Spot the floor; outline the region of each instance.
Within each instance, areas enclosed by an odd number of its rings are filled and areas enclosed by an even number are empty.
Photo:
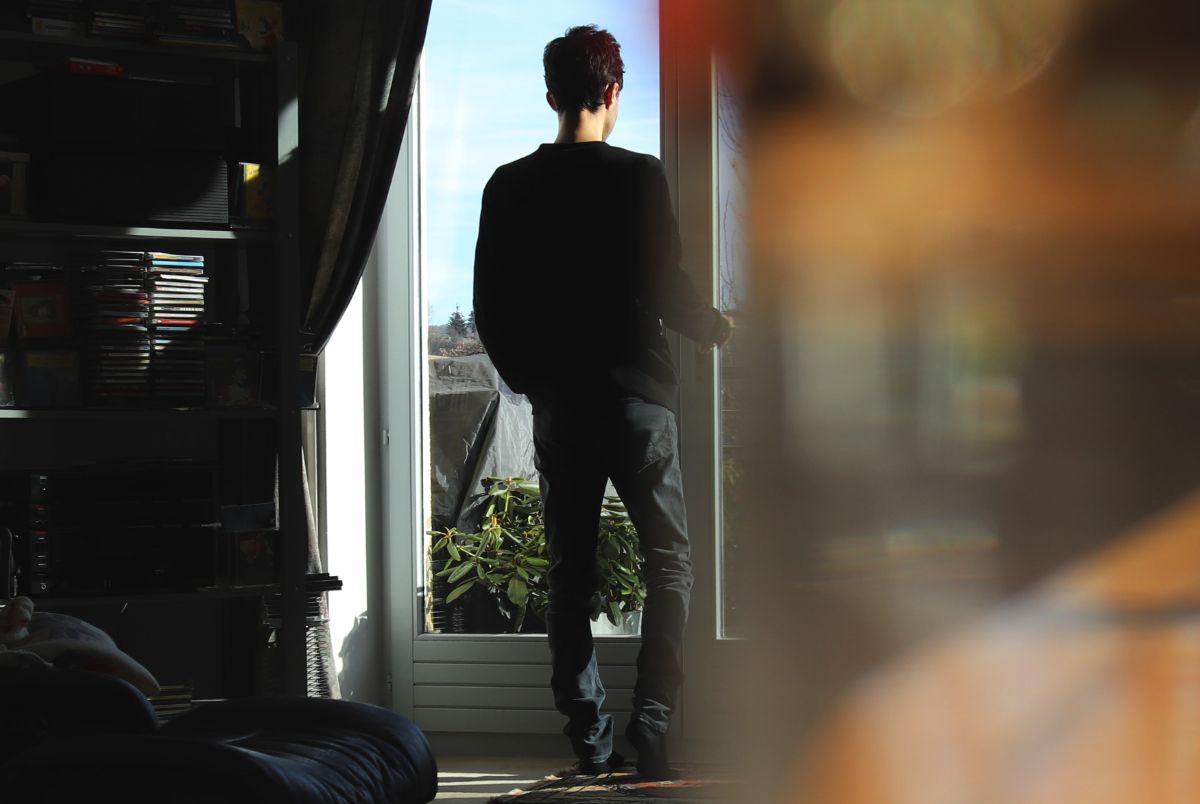
[[[570,764],[570,760],[562,757],[451,757],[438,757],[439,773],[439,793],[435,801],[453,801],[462,804],[482,804],[493,796],[508,792],[514,788],[527,786],[542,779],[545,775]]]

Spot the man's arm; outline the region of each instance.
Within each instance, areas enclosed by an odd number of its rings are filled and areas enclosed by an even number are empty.
[[[648,267],[649,277],[648,294],[651,307],[659,315],[666,326],[706,346],[719,346],[727,341],[731,332],[731,322],[699,294],[691,278],[681,267],[682,249],[678,228],[671,203],[666,177],[658,159],[649,161],[649,175],[647,181]]]
[[[482,344],[502,377],[514,391],[523,392],[524,384],[518,376],[518,369],[513,357],[513,324],[511,317],[506,319],[505,311],[508,306],[505,296],[515,284],[509,274],[512,270],[505,222],[503,218],[504,205],[500,198],[500,183],[495,173],[485,187],[483,192],[474,267],[473,301],[476,329]]]

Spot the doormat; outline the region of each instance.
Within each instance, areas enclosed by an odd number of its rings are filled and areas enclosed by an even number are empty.
[[[541,781],[525,789],[518,789],[490,799],[490,804],[539,804],[543,802],[623,802],[633,800],[666,800],[675,802],[704,804],[733,801],[734,781],[726,776],[715,772],[710,766],[680,764],[672,766],[679,768],[681,779],[650,782],[641,778],[632,765],[610,773],[598,775],[573,774],[570,768],[547,776]]]

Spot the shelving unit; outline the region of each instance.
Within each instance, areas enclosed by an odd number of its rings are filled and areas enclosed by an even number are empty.
[[[66,596],[57,597],[51,596],[38,598],[38,604],[45,608],[56,608],[103,605],[127,605],[131,604],[152,605],[175,603],[188,603],[200,600],[221,600],[235,598],[261,597],[281,592],[279,584],[259,584],[255,585],[203,587],[185,592],[153,592],[125,594]]]
[[[226,241],[243,241],[269,243],[274,237],[274,231],[269,227],[205,228],[122,226],[53,222],[7,218],[0,218],[0,234],[10,237],[33,238],[57,237],[70,238],[159,240]]]
[[[0,419],[73,421],[84,420],[120,422],[126,420],[196,421],[213,420],[242,420],[273,419],[278,415],[275,410],[262,408],[186,409],[33,409],[0,408]]]
[[[218,607],[205,637],[221,639],[227,625],[254,616],[247,607],[257,599],[273,598],[281,625],[277,633],[278,675],[268,687],[287,696],[306,692],[305,575],[307,564],[307,529],[301,464],[302,422],[299,396],[300,294],[295,267],[299,261],[297,53],[294,44],[281,43],[272,54],[219,49],[174,47],[101,39],[51,36],[0,30],[0,60],[41,67],[73,57],[119,62],[128,69],[175,74],[195,73],[240,87],[256,81],[258,97],[270,99],[270,107],[258,111],[273,118],[273,142],[263,142],[263,162],[274,167],[274,221],[268,224],[205,226],[0,218],[0,265],[13,253],[25,259],[43,252],[53,255],[72,249],[122,248],[149,251],[212,248],[218,255],[212,272],[231,271],[233,262],[247,262],[246,250],[269,260],[274,279],[270,294],[263,294],[265,329],[257,335],[272,341],[278,400],[274,407],[199,409],[26,409],[0,408],[0,472],[71,465],[70,455],[89,460],[145,459],[154,450],[207,449],[220,460],[224,443],[236,445],[223,470],[233,475],[254,471],[242,462],[249,456],[256,468],[277,466],[278,571],[276,583],[201,587],[194,589],[41,596],[34,599],[40,608],[103,610]],[[227,682],[235,695],[255,690],[243,676]],[[211,645],[218,653],[246,647],[246,632],[231,645]],[[144,434],[145,442],[122,441],[122,433]],[[39,442],[48,444],[44,452],[33,449]]]
[[[271,55],[259,52],[198,46],[194,47],[170,46],[90,37],[58,36],[19,31],[0,31],[0,50],[8,61],[27,61],[35,64],[59,58],[73,57],[118,60],[137,66],[150,62],[157,64],[190,64],[208,67],[217,64],[249,64],[270,65]]]

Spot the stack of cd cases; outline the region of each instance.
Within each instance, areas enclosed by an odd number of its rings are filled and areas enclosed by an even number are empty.
[[[135,406],[198,407],[204,403],[205,382],[203,329],[207,278],[204,257],[157,252],[103,251],[80,266],[80,328],[85,337],[84,369],[85,387],[92,404],[108,406]]]
[[[147,254],[150,291],[150,317],[153,352],[151,367],[155,396],[159,401],[174,407],[202,406],[205,398],[205,372],[203,331],[207,279],[204,256],[154,252]]]
[[[151,342],[145,252],[103,251],[80,267],[79,330],[84,336],[83,366],[85,391],[93,404],[121,406],[149,402],[152,397],[150,382]]]
[[[95,0],[92,4],[92,17],[89,33],[94,36],[141,40],[146,37],[149,29],[145,3],[140,0]]]

